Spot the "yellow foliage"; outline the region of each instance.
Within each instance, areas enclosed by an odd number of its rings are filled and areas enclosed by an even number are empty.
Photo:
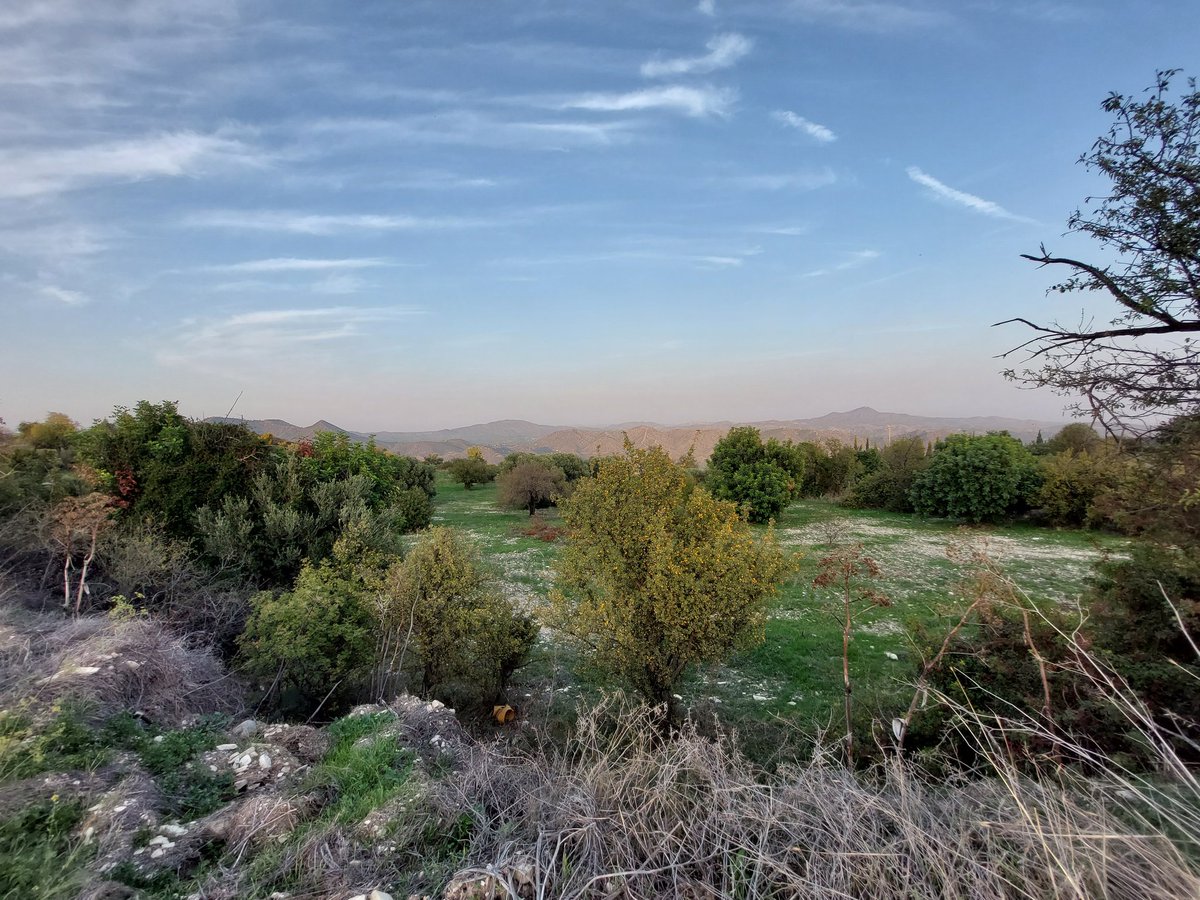
[[[559,505],[570,537],[557,563],[555,586],[544,614],[547,623],[591,650],[593,664],[623,679],[649,699],[673,708],[673,691],[687,668],[697,663],[720,660],[736,650],[762,641],[766,603],[791,568],[770,527],[759,536],[739,515],[734,503],[717,500],[692,482],[661,448],[638,450],[627,444],[624,455],[603,460],[594,479],[581,479],[572,497]]]

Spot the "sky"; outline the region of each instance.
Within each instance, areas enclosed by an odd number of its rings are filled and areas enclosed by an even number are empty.
[[[0,414],[10,426],[60,410],[84,423],[142,399],[178,401],[183,414],[328,421],[360,431],[431,429],[515,417],[551,424],[789,419],[863,406],[922,415],[999,415],[1059,419],[1067,399],[1005,382],[1000,354],[1028,337],[1019,326],[991,327],[1001,319],[1108,319],[1103,297],[1045,295],[1054,275],[1018,257],[1039,247],[1102,261],[1096,246],[1065,232],[1067,215],[1105,185],[1076,162],[1111,122],[1100,106],[1108,92],[1140,93],[1164,67],[1195,72],[1200,5],[1192,0],[695,0],[643,2],[556,0],[358,0],[354,3],[256,0],[0,0]]]

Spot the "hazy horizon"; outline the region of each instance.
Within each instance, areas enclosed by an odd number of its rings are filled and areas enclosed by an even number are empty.
[[[1018,258],[1044,242],[1050,250],[1096,261],[1096,247],[1061,235],[1070,211],[1104,187],[1074,162],[1112,122],[1100,106],[1108,92],[1140,93],[1160,70],[1192,60],[1200,5],[1184,3],[955,3],[948,0],[706,0],[665,4],[498,3],[461,8],[428,0],[343,6],[240,0],[198,5],[172,0],[54,0],[0,13],[0,334],[0,414],[11,426],[57,409],[85,423],[138,400],[176,399],[189,417],[235,414],[307,424],[323,417],[352,430],[427,431],[507,418],[590,426],[629,421],[676,423],[808,418],[861,406],[924,415],[1062,420],[1066,399],[1005,383],[997,356],[1029,335],[1003,318],[1108,320],[1111,303],[1079,295],[1043,297],[1055,275]]]

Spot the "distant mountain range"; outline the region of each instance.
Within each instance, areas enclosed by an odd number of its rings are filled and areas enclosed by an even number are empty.
[[[421,458],[432,453],[448,459],[465,456],[468,447],[479,446],[487,460],[496,462],[515,450],[540,453],[569,452],[586,457],[621,451],[626,434],[635,446],[661,445],[676,458],[692,449],[698,461],[706,460],[718,440],[734,425],[746,424],[758,427],[765,438],[802,441],[834,439],[847,443],[870,441],[872,446],[881,446],[899,437],[918,436],[931,441],[953,433],[981,433],[1004,430],[1025,441],[1033,440],[1040,430],[1047,439],[1068,422],[1041,421],[1000,417],[929,417],[878,411],[866,406],[846,412],[837,412],[809,419],[706,423],[671,427],[652,423],[629,423],[599,428],[548,426],[522,420],[506,420],[428,432],[375,432],[376,444],[395,453]],[[346,430],[324,420],[302,428],[278,419],[259,420],[213,417],[207,421],[243,424],[259,434],[270,434],[288,441],[308,440],[321,431],[342,432],[357,440],[365,441],[372,435]]]

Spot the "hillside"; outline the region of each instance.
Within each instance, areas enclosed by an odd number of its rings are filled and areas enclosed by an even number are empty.
[[[1023,440],[1032,441],[1040,431],[1048,438],[1066,423],[992,416],[934,417],[879,411],[867,406],[844,412],[835,412],[811,419],[771,420],[744,423],[724,422],[672,425],[632,423],[603,427],[575,427],[543,425],[522,420],[503,420],[429,432],[375,431],[376,443],[394,452],[420,458],[432,454],[448,458],[463,457],[470,446],[480,446],[488,460],[494,463],[513,451],[568,452],[586,457],[620,452],[626,436],[637,446],[661,445],[676,458],[692,449],[698,461],[707,459],[718,440],[735,424],[749,424],[759,428],[765,438],[799,441],[839,440],[845,443],[866,442],[881,446],[898,437],[916,435],[931,441],[957,432],[976,433],[1004,430]],[[349,431],[323,420],[302,428],[277,419],[249,420],[215,418],[208,421],[241,422],[253,430],[293,441],[310,438],[319,431],[339,431],[364,441],[371,435]]]

